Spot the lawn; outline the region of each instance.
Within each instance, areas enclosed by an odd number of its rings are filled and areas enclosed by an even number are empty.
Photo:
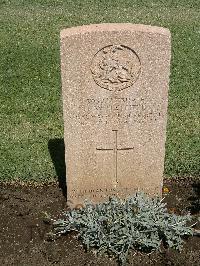
[[[59,148],[62,153],[63,126],[61,92],[60,63],[59,48],[60,44],[59,35],[61,29],[85,24],[113,22],[121,23],[125,22],[156,25],[169,28],[172,35],[172,55],[169,100],[165,171],[166,176],[199,176],[200,145],[199,140],[200,129],[199,122],[199,105],[200,95],[199,91],[200,79],[199,71],[200,61],[200,1],[196,0],[117,0],[53,0],[0,0],[0,138],[0,180],[6,180],[19,178],[26,180],[53,180],[57,174],[50,154],[50,150]],[[56,166],[62,171],[62,162]],[[56,144],[51,147],[51,143]]]

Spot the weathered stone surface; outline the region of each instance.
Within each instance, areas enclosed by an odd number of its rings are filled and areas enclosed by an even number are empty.
[[[98,202],[114,194],[124,197],[139,189],[152,195],[156,194],[160,195],[162,186],[165,148],[168,89],[170,66],[170,33],[168,29],[143,25],[123,24],[100,24],[71,28],[61,31],[61,58],[64,124],[64,132],[67,180],[67,186],[68,200],[74,204],[82,203],[85,198]]]

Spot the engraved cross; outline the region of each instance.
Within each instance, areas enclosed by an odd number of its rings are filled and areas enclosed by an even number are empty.
[[[115,168],[115,178],[117,184],[118,182],[118,151],[131,150],[135,149],[131,147],[119,148],[118,147],[118,130],[112,130],[114,133],[114,147],[112,148],[96,148],[96,150],[101,151],[113,151],[115,160],[114,164]]]

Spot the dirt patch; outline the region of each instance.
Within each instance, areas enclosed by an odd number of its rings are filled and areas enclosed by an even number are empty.
[[[116,266],[117,262],[113,259],[108,257],[97,257],[93,251],[86,253],[80,242],[77,240],[76,235],[70,234],[62,237],[53,241],[48,241],[47,234],[52,228],[44,222],[45,212],[56,218],[63,210],[67,208],[66,201],[61,189],[56,184],[39,187],[13,185],[2,183],[0,185],[0,206],[1,210],[0,221],[0,265],[18,265],[22,266],[53,265],[82,265],[89,266],[93,265],[104,266],[102,265]],[[166,179],[164,186],[170,190],[165,195],[165,200],[168,204],[169,211],[181,214],[191,211],[194,223],[198,220],[200,209],[200,181],[191,178],[183,179]],[[163,250],[160,252],[154,252],[150,254],[144,254],[132,251],[129,257],[129,265],[152,265],[156,266],[161,265],[199,265],[200,257],[200,237],[194,236],[186,240],[183,249],[181,253],[171,250]],[[200,225],[198,222],[195,229],[200,229]]]

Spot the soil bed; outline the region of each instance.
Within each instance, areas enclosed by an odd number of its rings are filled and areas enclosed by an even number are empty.
[[[46,234],[51,231],[51,225],[44,223],[45,212],[56,218],[63,210],[67,208],[66,201],[61,189],[56,184],[37,187],[33,186],[0,183],[0,205],[1,210],[0,221],[0,265],[18,265],[22,266],[53,265],[83,265],[88,266],[94,265],[105,266],[103,265],[115,266],[119,264],[113,259],[105,256],[97,257],[93,251],[86,253],[80,242],[77,240],[76,235],[70,234],[62,237],[53,241],[49,241]],[[164,187],[168,188],[169,192],[164,194],[169,211],[179,214],[185,214],[188,210],[193,214],[193,224],[198,220],[200,209],[199,203],[200,191],[200,182],[196,179],[191,178],[183,179],[165,179]],[[188,238],[185,242],[184,247],[181,253],[172,250],[164,249],[160,252],[154,252],[147,254],[131,251],[129,257],[129,263],[126,265],[152,265],[156,266],[161,265],[199,265],[200,257],[200,237],[195,236]],[[198,222],[194,228],[200,229],[200,223]]]

